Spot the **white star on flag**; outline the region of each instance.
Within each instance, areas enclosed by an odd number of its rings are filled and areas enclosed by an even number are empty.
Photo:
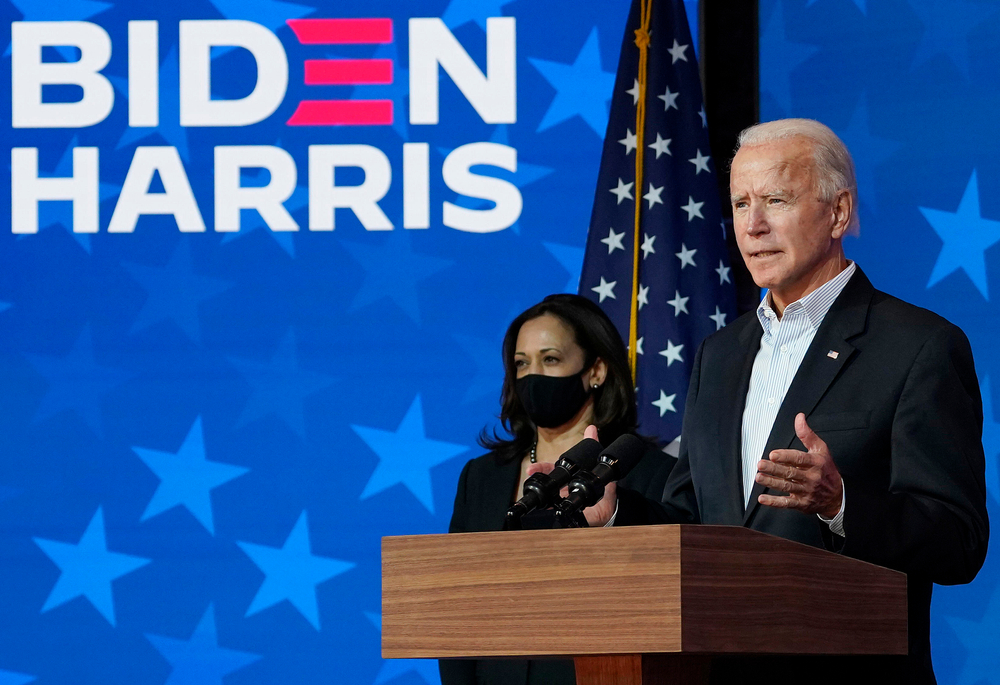
[[[708,163],[710,161],[710,157],[701,154],[700,149],[696,150],[696,157],[688,160],[689,162],[694,164],[696,168],[696,175],[702,171],[709,172]]]
[[[681,251],[674,254],[681,260],[681,269],[685,268],[688,265],[697,266],[693,259],[694,254],[697,252],[697,249],[688,250],[683,242],[682,244]]]
[[[644,355],[643,346],[644,337],[640,337],[637,339],[636,350],[638,355]]]
[[[660,196],[664,187],[655,187],[651,182],[649,185],[649,191],[642,197],[649,202],[648,210],[650,209],[656,204],[663,204]]]
[[[717,305],[715,315],[710,315],[709,318],[715,321],[718,330],[725,326],[726,313],[721,312],[720,308]]]
[[[641,312],[642,307],[648,304],[648,295],[649,287],[640,285],[638,294],[637,296],[638,308]]]
[[[610,189],[610,192],[617,196],[617,204],[621,204],[624,199],[632,200],[633,198],[631,191],[633,184],[632,182],[625,184],[620,177],[619,179],[617,188]]]
[[[626,155],[630,154],[633,150],[637,148],[637,136],[629,129],[627,129],[626,137],[618,141],[619,143],[624,145],[626,149]]]
[[[640,91],[638,79],[635,78],[633,88],[625,92],[633,96],[633,104],[637,104],[640,96]]]
[[[667,358],[667,366],[669,366],[675,361],[683,363],[683,359],[680,354],[685,345],[676,345],[671,341],[667,339],[667,348],[658,353],[658,354]]]
[[[707,128],[707,116],[703,105],[702,107],[698,113],[702,120],[703,126],[703,128]]]
[[[611,254],[616,249],[620,249],[624,251],[623,240],[626,232],[616,233],[612,226],[609,230],[609,234],[607,238],[605,238],[600,241],[608,246],[608,254]]]
[[[656,159],[659,159],[660,155],[665,153],[666,154],[672,156],[672,152],[668,149],[673,139],[663,139],[658,131],[656,134],[656,141],[648,146],[648,147],[656,152]]]
[[[616,280],[609,283],[601,276],[599,286],[590,289],[599,295],[599,303],[604,301],[607,298],[616,299],[613,290],[616,284]]]
[[[658,400],[651,403],[651,404],[659,409],[661,418],[666,411],[677,412],[673,404],[676,394],[677,393],[667,396],[661,388],[660,392],[660,396]]]
[[[720,280],[720,285],[725,282],[731,282],[729,275],[730,267],[726,267],[720,258],[719,267],[715,271],[719,274]]]
[[[668,53],[672,56],[672,64],[677,62],[679,60],[688,61],[685,52],[688,46],[689,45],[679,45],[678,41],[674,39],[672,48],[668,49]]]
[[[657,97],[665,102],[664,112],[671,108],[680,110],[675,100],[679,97],[679,93],[672,93],[668,85],[664,94]]]
[[[701,209],[705,202],[695,202],[691,196],[689,196],[689,203],[680,207],[688,213],[688,221],[690,222],[695,216],[704,219],[704,217],[701,212]]]
[[[654,235],[644,234],[644,239],[641,245],[641,249],[643,252],[643,258],[645,259],[650,253],[655,254],[655,250],[653,246],[656,236]]]
[[[672,300],[668,300],[667,303],[673,306],[675,310],[675,316],[678,316],[680,312],[688,313],[687,304],[689,297],[681,297],[679,291],[675,291],[675,298]]]

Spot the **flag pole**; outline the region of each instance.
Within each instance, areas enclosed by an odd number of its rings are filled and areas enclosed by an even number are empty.
[[[652,0],[640,0],[640,27],[635,30],[635,43],[639,49],[638,88],[639,95],[636,110],[636,135],[638,142],[635,164],[635,197],[632,288],[630,311],[629,340],[628,355],[633,384],[636,380],[638,349],[638,292],[639,286],[641,207],[641,189],[643,178],[643,161],[646,96],[646,89],[650,19],[651,21]]]

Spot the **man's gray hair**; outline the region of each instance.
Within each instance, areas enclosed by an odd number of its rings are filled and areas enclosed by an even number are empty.
[[[850,234],[857,235],[859,231],[857,184],[853,160],[846,146],[832,130],[820,122],[809,119],[784,119],[758,124],[743,130],[738,137],[737,150],[745,146],[754,146],[791,138],[802,137],[812,142],[817,186],[821,200],[831,202],[841,190],[848,190],[853,200],[853,212],[847,229]]]

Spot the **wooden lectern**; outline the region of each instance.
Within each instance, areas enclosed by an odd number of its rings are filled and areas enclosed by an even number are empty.
[[[907,654],[906,578],[904,574],[740,527],[691,525],[662,525],[620,528],[546,530],[387,537],[382,542],[383,592],[382,654],[384,658],[575,657],[578,685],[707,683],[712,655],[757,655],[766,634],[768,646],[780,645],[789,654]]]

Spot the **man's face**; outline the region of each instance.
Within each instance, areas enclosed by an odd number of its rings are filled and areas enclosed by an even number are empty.
[[[800,136],[764,144],[741,148],[733,160],[731,175],[731,192],[736,238],[747,267],[758,286],[769,289],[780,308],[804,296],[831,278],[843,268],[840,240],[847,224],[844,212],[850,213],[850,198],[843,193],[831,202],[821,202],[816,186],[811,142]]]

